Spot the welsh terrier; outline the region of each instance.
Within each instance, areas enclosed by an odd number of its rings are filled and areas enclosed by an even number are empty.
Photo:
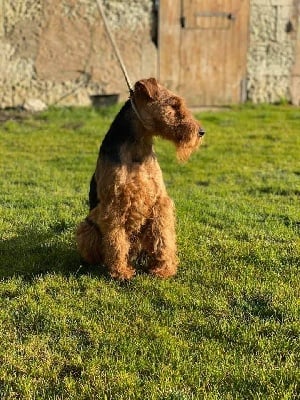
[[[184,100],[163,87],[153,77],[136,82],[129,98],[112,123],[101,145],[95,171],[90,182],[89,200],[90,210],[89,214],[79,226],[76,233],[78,249],[83,259],[89,264],[105,266],[112,277],[121,280],[129,280],[135,273],[135,261],[142,257],[145,271],[162,278],[170,277],[176,273],[178,262],[176,251],[176,244],[174,206],[166,191],[160,167],[153,149],[153,136],[160,136],[173,142],[177,150],[177,155],[180,160],[187,160],[192,152],[197,149],[205,132],[186,107]]]

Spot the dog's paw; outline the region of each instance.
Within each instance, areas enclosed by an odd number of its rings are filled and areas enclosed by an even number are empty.
[[[117,280],[124,281],[129,280],[134,276],[136,272],[133,268],[128,267],[126,268],[118,269],[114,269],[109,272],[111,277]]]
[[[151,268],[148,272],[152,275],[162,278],[169,278],[175,275],[177,270],[178,269],[174,266],[171,266],[163,264],[164,265],[159,265]]]

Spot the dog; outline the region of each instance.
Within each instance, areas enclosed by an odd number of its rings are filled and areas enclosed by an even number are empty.
[[[129,98],[112,123],[101,145],[95,170],[90,183],[89,200],[90,210],[88,216],[80,224],[76,232],[77,246],[83,260],[91,265],[105,265],[111,277],[121,280],[130,280],[136,272],[135,261],[142,257],[145,270],[151,274],[163,278],[171,277],[176,273],[178,265],[176,242],[174,205],[167,193],[160,168],[153,147],[153,137],[159,136],[174,143],[178,159],[185,161],[197,149],[205,132],[186,106],[184,100],[159,84],[155,78],[141,79],[136,82]]]

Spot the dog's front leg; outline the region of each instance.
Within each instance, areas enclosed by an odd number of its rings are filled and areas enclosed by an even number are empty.
[[[124,227],[120,226],[121,227],[115,227],[106,231],[103,235],[103,250],[104,262],[107,267],[109,272],[112,277],[121,280],[128,280],[134,276],[135,271],[129,264],[129,258],[130,242],[128,238]]]
[[[150,257],[148,268],[148,271],[152,274],[162,278],[167,278],[176,274],[178,262],[176,251],[176,244],[175,223],[174,208],[172,200],[166,196],[159,199],[152,210],[153,216],[149,221],[144,233],[143,242],[143,246]]]

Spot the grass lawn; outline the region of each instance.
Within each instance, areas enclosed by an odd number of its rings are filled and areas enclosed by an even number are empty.
[[[168,190],[176,204],[180,267],[177,277],[164,281],[142,274],[126,285],[110,280],[96,268],[81,267],[74,243],[74,231],[77,224],[88,213],[87,198],[89,180],[94,168],[100,141],[117,111],[116,107],[98,112],[86,109],[56,109],[20,120],[8,120],[0,125],[0,399],[113,399],[179,400],[202,399],[300,399],[300,110],[287,106],[248,106],[222,112],[202,113],[201,118],[207,132],[204,145],[185,165],[177,163],[172,145],[161,140],[156,140],[156,149]]]

